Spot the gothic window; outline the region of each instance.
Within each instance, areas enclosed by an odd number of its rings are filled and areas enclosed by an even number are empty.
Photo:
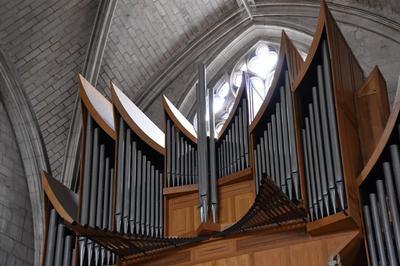
[[[230,72],[230,75],[223,75],[214,87],[214,103],[215,125],[217,134],[221,130],[224,123],[228,117],[229,113],[233,106],[237,92],[242,80],[242,72],[246,72],[250,79],[250,87],[248,93],[251,100],[249,108],[249,111],[251,118],[257,113],[268,91],[270,85],[273,78],[278,57],[278,51],[279,47],[263,42],[261,42],[251,49],[238,61]],[[197,128],[197,113],[193,120],[194,127]],[[208,112],[205,116],[208,117]]]

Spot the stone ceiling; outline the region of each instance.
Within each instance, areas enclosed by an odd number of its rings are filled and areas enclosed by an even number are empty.
[[[0,0],[0,49],[7,54],[16,71],[19,80],[31,104],[42,134],[53,173],[57,177],[61,172],[62,164],[76,91],[76,73],[81,71],[90,36],[91,28],[96,12],[97,1],[93,0],[12,0]],[[239,4],[241,0],[119,0],[114,16],[99,77],[97,87],[107,95],[106,88],[110,81],[114,82],[133,99],[138,99],[142,95],[150,92],[146,85],[150,82],[192,43],[205,34],[208,30],[240,9]],[[397,20],[400,12],[400,0],[334,0],[334,3],[347,4],[374,12]],[[314,4],[318,1],[292,1],[298,4]],[[260,1],[255,4],[287,1]],[[315,29],[310,28],[310,33]],[[244,18],[246,13],[242,11]]]

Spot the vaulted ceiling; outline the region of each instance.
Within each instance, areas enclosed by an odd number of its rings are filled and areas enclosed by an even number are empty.
[[[81,71],[91,33],[91,28],[96,14],[97,0],[0,0],[0,48],[14,67],[15,73],[30,102],[44,141],[53,173],[56,177],[60,175],[76,93],[76,73]],[[177,62],[177,58],[185,52],[189,46],[195,47],[200,39],[210,30],[222,22],[229,23],[231,18],[235,13],[240,20],[249,17],[242,5],[242,0],[118,0],[104,55],[97,86],[101,90],[107,95],[106,88],[110,81],[116,82],[133,100],[143,99],[143,95],[152,93],[150,84],[166,69]],[[246,1],[251,4],[264,5],[260,10],[268,13],[270,17],[279,17],[280,21],[284,21],[287,14],[298,14],[298,18],[292,19],[292,25],[296,25],[309,33],[313,32],[318,13],[313,10],[301,14],[304,10],[297,7],[317,6],[318,1],[285,1],[281,0],[269,1]],[[388,24],[393,23],[399,25],[400,4],[399,0],[334,0],[332,5],[350,6],[363,12],[367,10],[371,14],[375,14],[388,19]],[[251,11],[257,14],[258,8],[251,7]],[[268,20],[260,21],[259,24],[268,24]],[[164,74],[166,79],[171,78],[168,73]]]

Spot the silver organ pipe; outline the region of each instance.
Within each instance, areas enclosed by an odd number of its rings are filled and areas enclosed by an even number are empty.
[[[300,190],[300,182],[298,172],[296,144],[294,126],[292,92],[290,86],[288,70],[283,68],[278,76],[278,80],[271,89],[270,96],[266,96],[267,103],[263,103],[255,118],[254,123],[251,128],[253,139],[253,146],[257,153],[257,158],[254,158],[254,167],[259,173],[257,179],[259,184],[263,176],[270,177],[279,188],[287,195],[289,199],[297,202],[301,199]]]
[[[45,266],[51,266],[55,265],[66,266],[72,266],[72,255],[73,245],[74,233],[64,227],[62,218],[60,218],[55,209],[51,208],[49,212],[49,221],[47,225],[47,234],[44,263]]]

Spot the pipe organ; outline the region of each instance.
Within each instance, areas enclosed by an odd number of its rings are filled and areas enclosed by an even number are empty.
[[[248,168],[250,164],[249,161],[249,148],[248,123],[249,116],[247,107],[248,103],[247,94],[244,90],[244,86],[241,86],[238,90],[236,100],[234,104],[233,110],[221,130],[216,143],[216,149],[218,161],[218,178],[231,175],[233,173],[242,171]],[[245,76],[242,80],[247,80]]]
[[[114,113],[117,124],[117,161],[116,184],[115,222],[117,231],[126,234],[132,234],[159,237],[163,236],[163,204],[162,197],[164,157],[164,133],[137,108],[122,91],[112,84],[112,98],[115,109]]]
[[[197,168],[198,164],[197,141],[197,134],[192,125],[183,117],[172,103],[164,95],[163,100],[163,104],[165,112],[165,129],[166,133],[165,137],[166,149],[166,173],[167,175],[165,187],[175,187],[198,184],[198,179]]]
[[[283,31],[277,65],[271,86],[259,110],[254,114],[250,77],[244,73],[233,107],[220,132],[216,133],[213,120],[213,90],[207,90],[206,66],[200,63],[197,90],[198,126],[197,131],[167,97],[163,97],[164,122],[160,130],[115,84],[110,84],[111,102],[103,96],[79,74],[78,80],[83,126],[81,134],[80,168],[77,189],[69,189],[46,173],[41,173],[46,213],[46,226],[41,265],[222,265],[234,263],[241,265],[400,265],[400,219],[398,214],[400,206],[400,99],[396,99],[390,111],[385,81],[376,67],[367,79],[323,1],[317,27],[307,58],[304,62],[288,36]],[[211,117],[207,120],[207,92]]]

